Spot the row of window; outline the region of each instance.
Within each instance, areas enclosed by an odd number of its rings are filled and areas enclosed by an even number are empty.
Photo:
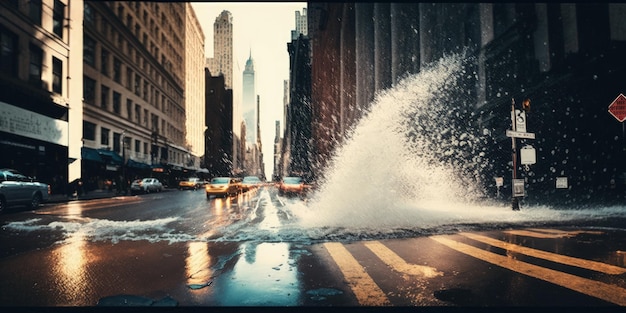
[[[42,26],[44,8],[42,0],[31,0],[27,1],[9,0],[8,3],[17,11],[26,13],[28,17],[33,23],[35,25]],[[61,38],[63,38],[63,24],[66,13],[65,14],[66,5],[60,0],[54,0],[52,15],[52,33]],[[20,3],[25,3],[25,7],[20,7]]]
[[[112,146],[112,150],[118,153],[122,154],[129,150],[133,152],[137,156],[142,156],[144,157],[154,152],[156,157],[158,158],[158,149],[152,146],[150,142],[144,141],[126,136],[122,137],[124,135],[117,132],[113,132],[109,129],[105,127],[100,127],[100,138],[99,143],[101,146],[110,147]],[[96,142],[96,133],[97,125],[88,121],[83,121],[83,139]],[[182,163],[184,153],[171,150],[168,150],[168,160],[170,160],[174,163]],[[126,150],[122,152],[122,143]]]
[[[19,36],[0,25],[0,72],[13,77],[17,77],[20,71],[19,66],[19,58],[20,54],[19,43]],[[42,76],[44,64],[44,51],[38,46],[33,44],[29,44],[28,51],[28,82],[38,88],[42,88],[49,90],[48,86],[42,86],[43,78]],[[62,94],[63,82],[63,61],[51,55],[51,64],[52,68],[51,77],[51,91],[57,94]]]
[[[171,72],[176,68],[181,68],[183,60],[183,58],[178,51],[184,51],[182,40],[175,34],[179,33],[170,29],[170,32],[174,38],[175,45],[164,34],[159,32],[159,27],[154,25],[154,20],[151,21],[150,33],[143,31],[140,23],[134,23],[133,16],[129,13],[124,17],[124,7],[122,3],[118,3],[117,13],[120,21],[124,23],[129,30],[133,31],[136,38],[141,41],[143,45],[155,58],[166,69]],[[85,25],[91,25],[110,42],[117,44],[118,48],[125,53],[139,65],[143,65],[143,69],[147,71],[146,60],[141,58],[141,54],[136,51],[129,42],[127,42],[119,32],[113,28],[107,20],[102,18],[96,18],[97,14],[90,4],[85,3]],[[160,33],[160,42],[156,43],[149,38],[150,34],[155,34],[157,41]],[[165,53],[160,52],[161,47]],[[174,60],[170,62],[169,58]]]
[[[142,110],[141,104],[133,103],[132,99],[126,98],[126,118],[130,121],[152,130],[161,130],[162,134],[176,142],[181,142],[184,140],[182,131],[173,126],[164,119],[159,119],[158,115],[149,112],[147,108]],[[117,115],[122,116],[122,94],[105,85],[100,84],[100,100],[99,102],[100,108],[106,111],[115,113]],[[83,92],[84,102],[96,106],[97,81],[85,75],[83,78]],[[181,111],[176,115],[184,115]]]

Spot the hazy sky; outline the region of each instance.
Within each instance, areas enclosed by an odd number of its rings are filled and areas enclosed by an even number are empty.
[[[282,135],[284,125],[283,116],[283,99],[284,93],[283,82],[289,78],[289,56],[287,50],[287,45],[291,40],[291,31],[295,29],[295,12],[306,8],[306,2],[196,2],[192,5],[203,29],[205,37],[205,49],[206,57],[213,57],[213,24],[217,16],[224,10],[229,10],[233,18],[234,71],[233,78],[233,86],[241,86],[242,73],[250,53],[254,61],[257,93],[260,97],[260,112],[261,134],[265,166],[265,174],[269,180],[273,172],[273,147],[275,135],[275,121],[280,121]],[[232,91],[241,93],[241,89]]]

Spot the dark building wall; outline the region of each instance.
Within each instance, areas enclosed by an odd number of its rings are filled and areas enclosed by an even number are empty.
[[[309,39],[301,35],[295,40],[288,44],[288,50],[290,57],[290,91],[291,95],[287,113],[286,130],[289,133],[285,136],[288,159],[284,175],[299,175],[308,178],[312,175],[311,167],[312,155],[311,139],[312,137],[312,121],[311,90],[312,86],[311,77],[311,65],[310,46]]]
[[[310,39],[313,56],[311,63],[311,104],[313,145],[316,152],[312,161],[316,170],[323,168],[332,151],[336,144],[341,142],[346,133],[346,119],[355,119],[355,79],[354,70],[355,66],[354,9],[353,4],[324,4],[308,7],[308,13],[320,16],[314,20],[319,22],[308,27],[312,30]]]
[[[484,169],[485,188],[491,187],[493,176],[505,176],[505,185],[510,184],[511,162],[511,139],[504,135],[506,129],[510,129],[511,100],[515,99],[518,107],[524,98],[530,98],[532,104],[528,119],[528,131],[536,133],[537,163],[527,172],[518,168],[529,179],[528,198],[549,199],[566,203],[575,198],[588,197],[602,199],[623,197],[624,167],[620,161],[625,157],[622,125],[607,113],[607,107],[624,89],[619,77],[626,72],[626,64],[621,58],[626,50],[624,41],[610,39],[611,16],[616,17],[609,4],[576,3],[572,4],[494,3],[400,3],[392,4],[354,3],[354,22],[339,14],[344,3],[312,3],[310,7],[323,7],[326,22],[312,26],[320,28],[312,37],[313,88],[312,92],[313,120],[319,122],[318,129],[333,129],[333,138],[343,138],[355,121],[348,118],[330,122],[325,114],[340,113],[335,86],[342,86],[341,92],[348,90],[349,75],[354,75],[355,100],[356,111],[367,110],[376,92],[399,81],[405,74],[418,72],[420,68],[450,53],[469,49],[468,73],[476,73],[476,80],[468,79],[466,93],[462,99],[446,104],[455,107],[470,105],[474,110],[469,126],[479,137],[482,130],[490,130],[485,140],[489,142],[488,155],[494,164]],[[353,28],[355,37],[354,68],[350,69],[345,58],[328,57],[340,55],[337,34],[347,34]],[[317,160],[322,160],[341,143],[338,139],[321,144]],[[558,175],[568,176],[571,183],[570,189],[562,192],[554,189],[554,179]],[[313,141],[319,143],[329,137],[329,132],[313,131]],[[344,36],[341,41],[344,45],[351,41]],[[335,73],[338,65],[343,69],[339,75]],[[530,139],[517,144],[531,144]]]
[[[205,118],[206,124],[204,165],[208,170],[210,176],[230,176],[232,173],[232,151],[233,147],[232,138],[233,121],[232,100],[232,90],[225,88],[224,76],[213,77],[207,68],[205,68],[205,73],[206,89],[205,87],[206,114]]]

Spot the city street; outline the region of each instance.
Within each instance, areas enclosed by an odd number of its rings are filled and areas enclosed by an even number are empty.
[[[171,190],[151,194],[43,204],[38,210],[13,211],[1,215],[0,251],[0,306],[37,307],[80,306],[168,306],[191,307],[214,306],[349,306],[508,307],[521,306],[544,307],[609,307],[626,305],[626,232],[624,215],[570,221],[540,221],[500,224],[447,225],[426,230],[409,230],[389,232],[326,226],[301,226],[299,210],[306,210],[307,200],[278,196],[274,186],[268,186],[235,197],[206,199],[204,192]],[[505,214],[524,214],[511,211],[507,206]]]

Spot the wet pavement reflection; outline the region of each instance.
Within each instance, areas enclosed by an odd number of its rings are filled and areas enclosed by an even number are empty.
[[[207,199],[202,192],[173,192],[167,195],[149,195],[43,207],[37,211],[1,216],[0,245],[6,250],[0,259],[0,305],[22,306],[301,306],[368,305],[370,298],[358,296],[380,290],[380,304],[408,305],[499,305],[533,300],[539,302],[555,297],[576,299],[571,303],[622,304],[615,296],[623,289],[626,257],[623,233],[580,227],[540,227],[534,224],[510,229],[484,229],[476,232],[464,231],[417,236],[410,232],[399,238],[369,236],[356,238],[351,233],[341,236],[341,228],[314,229],[333,236],[323,240],[311,238],[318,233],[299,226],[294,220],[305,208],[299,199],[280,198],[266,189],[233,197]],[[610,298],[591,292],[581,298],[574,276],[585,284],[594,283],[609,291]],[[553,283],[540,283],[543,294],[535,295],[540,280]],[[430,269],[437,275],[427,275],[416,269]],[[504,296],[491,298],[489,293],[499,293]],[[549,276],[538,276],[548,268]]]

